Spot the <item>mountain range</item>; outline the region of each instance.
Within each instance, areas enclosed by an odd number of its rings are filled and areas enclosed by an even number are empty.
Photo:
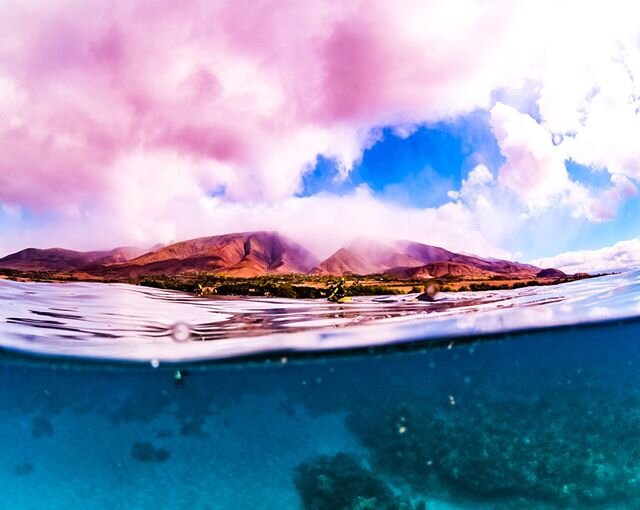
[[[189,240],[147,250],[130,247],[122,247],[107,251],[81,252],[57,248],[47,249],[26,249],[0,259],[0,268],[28,271],[83,272],[96,276],[135,279],[149,275],[205,272],[236,277],[250,277],[273,274],[358,275],[384,274],[401,279],[408,279],[449,276],[470,277],[489,277],[498,275],[520,278],[536,277],[542,269],[528,264],[452,252],[442,248],[409,241],[397,241],[383,242],[366,239],[357,239],[322,261],[302,246],[275,232],[259,231],[220,235]]]
[[[143,254],[145,250],[134,247],[120,247],[107,251],[97,251],[81,252],[59,248],[43,249],[29,248],[12,254],[0,259],[0,267],[25,271],[74,271],[90,266],[103,266],[125,262]]]

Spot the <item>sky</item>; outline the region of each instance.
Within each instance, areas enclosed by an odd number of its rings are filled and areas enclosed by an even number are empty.
[[[126,0],[4,0],[0,10],[0,255],[29,246],[98,249],[122,245],[149,246],[193,237],[248,230],[278,230],[324,257],[356,236],[415,240],[460,251],[580,270],[607,269],[640,264],[640,6],[630,1],[591,2],[561,1],[406,0],[401,5],[383,0],[319,1],[267,0]]]

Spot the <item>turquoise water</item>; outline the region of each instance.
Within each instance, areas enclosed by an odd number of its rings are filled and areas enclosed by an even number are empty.
[[[162,321],[192,298],[180,295],[166,296],[154,330],[141,316],[152,312],[121,301],[121,313],[113,321],[114,336],[99,336],[100,318],[82,319],[92,299],[85,288],[82,303],[73,295],[57,306],[66,317],[44,319],[50,322],[28,325],[29,314],[53,305],[40,288],[5,282],[0,331],[5,347],[0,359],[0,507],[20,509],[106,508],[113,509],[399,509],[640,508],[640,322],[632,315],[637,306],[636,273],[527,293],[465,296],[466,302],[422,312],[415,303],[380,303],[379,316],[369,301],[337,313],[320,303],[255,302],[204,302],[183,317],[191,334],[184,337]],[[277,323],[296,324],[292,333],[273,332],[266,318],[260,331],[242,341],[227,333],[207,342],[198,335],[216,329],[199,314],[223,313],[224,324],[266,316]],[[251,358],[196,357],[191,344],[241,343],[235,354],[251,354]],[[269,309],[236,319],[237,307]],[[349,320],[362,316],[355,324],[331,323],[331,314]],[[84,321],[82,332],[73,332],[68,321]],[[302,327],[310,315],[325,323]],[[426,341],[408,342],[409,330]],[[341,348],[319,348],[317,342],[327,342]],[[159,345],[160,357],[145,358]],[[99,311],[115,305],[103,301]],[[256,349],[246,350],[251,337]],[[18,294],[38,290],[24,299]],[[139,337],[130,332],[140,326]]]

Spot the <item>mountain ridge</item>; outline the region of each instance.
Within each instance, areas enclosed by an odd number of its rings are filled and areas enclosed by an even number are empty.
[[[251,277],[265,275],[292,274],[330,275],[332,276],[384,274],[401,278],[418,276],[422,278],[450,276],[476,277],[509,276],[521,278],[534,277],[543,269],[532,265],[505,260],[452,252],[444,248],[406,240],[386,241],[358,238],[321,261],[303,246],[274,231],[252,231],[202,237],[181,241],[147,250],[133,247],[122,247],[111,250],[82,252],[59,248],[43,249],[29,248],[0,258],[0,268],[27,271],[86,271],[94,275],[133,278],[162,274],[177,275],[182,273],[205,272],[233,277]]]
[[[53,271],[76,270],[94,265],[103,265],[115,263],[129,259],[140,254],[145,250],[135,247],[125,246],[107,250],[98,250],[85,252],[58,248],[41,249],[37,248],[27,248],[0,258],[0,267],[10,269],[34,271]]]
[[[474,255],[456,253],[443,248],[407,240],[384,242],[359,240],[337,251],[312,270],[312,274],[332,274],[336,275],[355,274],[380,274],[398,275],[404,273],[411,273],[410,269],[422,269],[421,274],[429,274],[433,277],[466,275],[473,276],[512,275],[520,277],[533,277],[542,269],[531,265],[494,258],[485,258]],[[362,273],[363,259],[368,265],[369,273]],[[434,264],[440,264],[437,268]],[[475,268],[475,272],[471,268]]]

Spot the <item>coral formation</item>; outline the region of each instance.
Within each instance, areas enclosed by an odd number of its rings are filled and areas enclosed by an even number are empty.
[[[381,472],[407,483],[420,493],[450,493],[475,499],[507,502],[526,501],[528,506],[545,504],[560,508],[598,508],[615,503],[637,501],[640,496],[640,473],[637,467],[640,450],[636,432],[640,429],[640,412],[620,412],[620,402],[607,403],[592,394],[589,399],[550,400],[550,395],[527,402],[508,395],[494,394],[491,399],[484,393],[484,399],[465,402],[464,408],[440,409],[428,400],[411,402],[386,408],[375,407],[353,411],[348,418],[348,424],[371,454],[372,463]],[[633,408],[640,409],[640,402],[633,401]]]
[[[334,456],[321,456],[313,458],[299,465],[294,472],[294,483],[301,497],[304,510],[415,510],[423,509],[424,505],[413,506],[407,498],[395,494],[387,484],[362,465],[356,456],[344,453],[339,453]]]
[[[133,444],[131,451],[131,456],[136,460],[142,462],[164,462],[168,460],[170,456],[169,450],[163,447],[155,447],[150,443],[141,441]]]

